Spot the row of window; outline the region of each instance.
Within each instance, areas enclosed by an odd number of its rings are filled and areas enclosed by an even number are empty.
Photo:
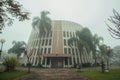
[[[78,53],[79,53],[77,48],[71,48],[73,49],[69,48],[64,48],[64,53],[67,54],[71,54],[76,55],[74,54],[78,55]]]
[[[64,46],[69,46],[68,43],[68,39],[64,39]],[[77,46],[77,44],[78,43],[74,42],[70,44],[73,46]]]
[[[31,35],[32,37],[31,36],[32,40],[34,38],[39,38],[40,37],[39,33],[35,33]],[[46,34],[43,36],[41,36],[45,38],[48,37],[52,37],[52,32],[48,33],[44,33]]]
[[[66,37],[75,37],[75,32],[69,32],[63,31],[63,36]]]
[[[38,46],[40,44],[43,46],[48,46],[49,45],[50,46],[52,42],[52,39],[44,39],[40,40],[36,40],[31,43],[31,46]]]

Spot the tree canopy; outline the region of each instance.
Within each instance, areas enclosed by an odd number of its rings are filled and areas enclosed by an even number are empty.
[[[38,16],[34,18],[33,19],[32,25],[34,29],[38,29],[39,31],[39,35],[40,37],[45,35],[45,33],[49,33],[51,30],[51,26],[52,28],[51,23],[51,19],[46,15],[51,14],[47,11],[43,11],[42,10],[41,15],[39,18]]]
[[[120,14],[114,9],[113,8],[113,13],[114,15],[109,17],[108,20],[109,21],[115,26],[113,27],[111,27],[111,26],[107,24],[108,28],[108,32],[109,31],[111,36],[116,39],[120,39]]]
[[[30,18],[28,16],[29,14],[30,13],[24,10],[22,5],[18,2],[14,0],[0,0],[0,32],[2,32],[3,28],[8,25],[9,26],[13,24],[13,21],[15,18],[19,20],[19,21],[23,21]]]
[[[12,42],[13,46],[13,47],[8,50],[8,53],[12,53],[17,54],[18,58],[24,50],[24,48],[26,44],[24,41],[14,41]]]

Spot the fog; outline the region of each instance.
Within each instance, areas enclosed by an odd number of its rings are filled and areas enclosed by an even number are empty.
[[[2,34],[0,34],[0,38],[4,38],[6,41],[3,47],[4,50],[7,50],[12,47],[12,42],[13,40],[20,41],[24,41],[27,43],[32,29],[32,25],[31,25],[33,17],[38,16],[40,16],[40,12],[44,10],[46,10],[50,12],[51,14],[48,16],[53,20],[66,20],[75,22],[80,24],[84,27],[88,27],[94,35],[96,32],[98,35],[103,37],[104,39],[104,43],[112,47],[117,46],[115,45],[120,45],[120,40],[115,39],[111,37],[107,29],[107,27],[105,23],[106,21],[109,25],[109,23],[107,20],[108,17],[113,15],[113,14],[112,10],[114,9],[120,13],[120,4],[119,6],[120,0],[16,0],[18,1],[22,4],[25,9],[30,12],[30,20],[27,20],[23,22],[19,22],[18,20],[15,20],[13,25],[9,27],[6,26],[4,29]]]

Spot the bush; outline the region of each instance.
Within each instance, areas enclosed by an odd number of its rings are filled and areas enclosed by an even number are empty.
[[[16,57],[10,57],[6,56],[8,57],[3,58],[3,64],[5,67],[5,71],[11,71],[15,70],[15,68],[17,65],[17,61]]]

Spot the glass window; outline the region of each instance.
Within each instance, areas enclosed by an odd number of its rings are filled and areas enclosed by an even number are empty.
[[[48,48],[48,54],[50,54],[51,50],[51,48]]]
[[[51,38],[49,41],[49,45],[51,45]]]
[[[40,51],[41,55],[43,52],[43,48],[41,48],[41,53]]]
[[[76,55],[78,55],[78,50],[76,48]]]
[[[50,37],[52,37],[52,32],[50,32]]]
[[[72,47],[72,53],[74,56],[74,49]]]
[[[51,64],[50,63],[50,58],[47,58],[47,65]]]
[[[43,60],[42,64],[45,65],[45,58],[43,58]]]
[[[48,43],[48,39],[46,39],[46,45],[45,43],[46,47]]]
[[[43,39],[42,46],[44,45],[44,41]]]
[[[65,38],[66,36],[65,31],[64,30],[63,35]]]
[[[67,48],[64,48],[64,53],[67,54]]]
[[[66,45],[66,40],[64,38],[64,45]]]
[[[71,54],[71,50],[72,49],[68,48],[68,53]]]
[[[68,59],[66,57],[65,59],[65,65],[69,64],[68,63]]]
[[[72,60],[73,59],[69,58],[70,65],[72,65]]]
[[[67,37],[69,37],[69,32],[67,32]]]
[[[46,54],[47,48],[44,49],[44,54]]]

